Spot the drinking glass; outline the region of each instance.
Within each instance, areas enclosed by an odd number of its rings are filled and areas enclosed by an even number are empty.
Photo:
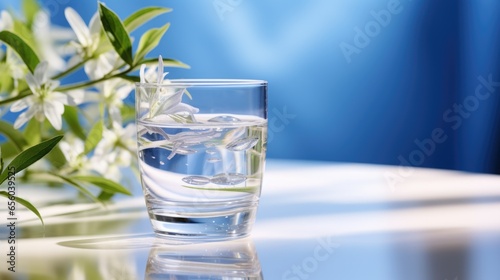
[[[168,80],[161,84],[151,83],[136,83],[136,114],[139,164],[142,186],[148,212],[153,229],[157,235],[178,240],[195,241],[209,241],[233,239],[243,237],[249,234],[254,223],[261,190],[265,162],[267,135],[267,82],[258,80],[212,80]]]

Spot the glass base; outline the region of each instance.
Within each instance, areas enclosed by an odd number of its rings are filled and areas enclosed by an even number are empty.
[[[174,212],[167,209],[155,207],[149,208],[149,215],[152,226],[155,233],[158,237],[184,242],[204,242],[230,240],[244,237],[249,235],[254,223],[257,207],[257,203],[246,207],[240,207],[233,209],[224,209],[224,211],[210,212],[211,211],[183,212]],[[200,210],[200,205],[197,205],[195,209]]]

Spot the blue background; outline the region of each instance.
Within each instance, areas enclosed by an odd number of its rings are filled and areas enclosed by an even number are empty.
[[[500,17],[500,2],[495,0],[374,0],[358,1],[338,0],[294,1],[276,0],[136,1],[110,0],[104,2],[123,18],[141,7],[156,5],[173,8],[173,12],[161,16],[133,34],[137,36],[147,28],[161,26],[167,21],[173,23],[161,44],[153,53],[180,60],[190,65],[191,69],[170,69],[169,78],[233,78],[264,79],[269,81],[269,107],[270,135],[268,153],[269,158],[281,158],[409,165],[493,173],[500,173],[499,86],[489,93],[484,86],[482,94],[491,93],[481,101],[475,96],[476,88],[481,84],[478,77],[500,81]],[[87,22],[98,5],[93,1],[61,0],[41,0],[56,23],[67,26],[63,11],[66,6],[74,7]],[[461,114],[453,111],[458,104],[470,109]],[[17,1],[0,1],[0,7],[15,5]],[[435,132],[440,132],[439,143],[430,140]],[[347,56],[342,48],[348,45],[353,53]],[[422,149],[416,142],[425,143]]]

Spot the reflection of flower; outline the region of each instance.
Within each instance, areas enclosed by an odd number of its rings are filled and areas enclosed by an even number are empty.
[[[69,105],[69,96],[60,92],[54,91],[59,85],[59,81],[49,80],[47,72],[48,63],[44,61],[37,66],[33,74],[29,73],[26,76],[26,81],[33,94],[15,102],[10,109],[13,112],[19,112],[27,108],[28,110],[19,115],[14,124],[14,128],[18,129],[32,118],[35,117],[39,122],[43,121],[46,117],[55,129],[60,130],[62,126],[61,116],[64,111],[64,105]]]

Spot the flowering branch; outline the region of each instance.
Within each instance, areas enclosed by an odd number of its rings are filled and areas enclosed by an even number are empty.
[[[133,106],[125,101],[133,89],[133,83],[141,80],[132,74],[143,65],[151,65],[158,62],[155,58],[147,58],[148,53],[157,47],[170,25],[153,28],[143,33],[138,42],[137,47],[133,47],[130,33],[155,18],[172,10],[160,7],[149,7],[136,11],[123,21],[109,8],[99,2],[98,10],[87,25],[77,12],[71,8],[65,9],[65,15],[71,29],[57,27],[47,23],[48,15],[39,7],[32,7],[35,12],[22,20],[14,17],[7,11],[0,11],[0,69],[8,69],[0,78],[0,116],[10,111],[16,118],[13,123],[0,121],[0,133],[7,139],[1,144],[0,163],[0,184],[6,180],[6,170],[12,166],[16,168],[15,175],[25,182],[41,181],[53,184],[71,185],[93,201],[107,201],[116,193],[130,195],[130,191],[124,184],[120,169],[135,167],[136,153],[135,124],[127,121],[125,112],[133,110]],[[82,68],[87,77],[71,84],[62,84],[61,79],[80,72]],[[162,66],[189,68],[186,64],[173,59],[161,59]],[[15,198],[22,204],[42,218],[35,207],[26,200]],[[34,168],[33,164],[41,160],[46,162]],[[5,169],[4,160],[12,159]],[[9,192],[0,191],[0,195],[6,196]],[[33,1],[25,0],[29,6]]]

